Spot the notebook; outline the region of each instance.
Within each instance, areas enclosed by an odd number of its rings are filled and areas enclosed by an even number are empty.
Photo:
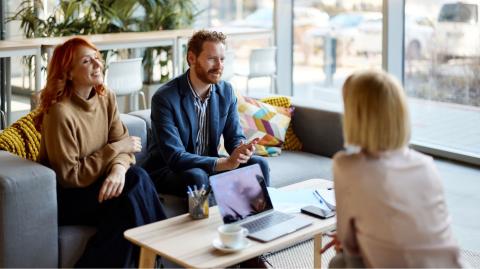
[[[280,237],[294,232],[311,224],[312,222],[302,216],[297,216],[280,212],[274,210],[260,166],[257,164],[214,175],[210,177],[210,184],[222,217],[224,223],[228,224],[233,223],[237,224],[248,229],[249,233],[248,237],[263,242],[267,242]]]

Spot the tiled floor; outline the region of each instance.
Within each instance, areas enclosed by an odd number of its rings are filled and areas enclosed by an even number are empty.
[[[452,224],[454,232],[462,248],[465,249],[480,252],[480,197],[479,193],[480,189],[480,167],[469,166],[446,160],[435,160],[443,181],[447,203],[452,219]]]

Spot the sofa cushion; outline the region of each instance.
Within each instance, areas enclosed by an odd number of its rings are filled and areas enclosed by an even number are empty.
[[[262,137],[256,146],[256,154],[263,156],[278,156],[281,152],[281,148],[285,140],[285,135],[291,119],[291,108],[278,107],[264,103],[249,97],[238,96],[238,111],[241,125],[244,133],[248,140],[250,140],[256,137]]]
[[[34,124],[34,119],[38,113],[36,110],[29,113],[18,120],[9,127],[4,130],[0,133],[0,150],[8,151],[17,155],[23,158],[30,159],[28,160],[36,161],[39,155],[40,147],[41,134],[36,128]]]
[[[149,109],[144,109],[146,110],[142,110],[134,111],[127,114],[130,115],[135,116],[142,119],[146,122],[148,131],[149,130],[151,130],[151,110]]]
[[[266,158],[269,164],[270,170],[270,181],[272,187],[280,187],[314,178],[320,178],[332,180],[332,159],[318,155],[297,151],[290,151],[284,150],[280,156]]]
[[[141,161],[145,158],[147,151],[147,128],[146,121],[134,116],[126,114],[120,114],[120,118],[127,128],[129,132],[129,135],[133,136],[137,136],[140,137],[142,146],[142,151],[135,154],[137,164],[142,162]]]
[[[299,139],[294,132],[293,127],[293,121],[291,121],[286,132],[285,140],[282,149],[287,150],[295,150],[299,151],[302,150],[303,145]],[[292,112],[294,111],[292,106],[291,106],[291,102],[290,97],[286,96],[272,96],[260,99],[260,101],[274,106],[282,107],[287,108],[292,108]]]
[[[96,227],[86,226],[59,226],[59,266],[62,268],[72,268],[83,253],[85,249],[87,242],[96,231]]]
[[[341,112],[330,109],[319,108],[307,105],[293,103],[295,106],[295,112],[292,120],[295,133],[303,144],[303,151],[312,153],[332,158],[334,154],[343,148],[342,119],[341,121],[342,116]]]

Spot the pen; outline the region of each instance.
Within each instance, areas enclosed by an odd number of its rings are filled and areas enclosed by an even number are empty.
[[[324,201],[323,200],[317,191],[315,190],[313,193],[315,197],[316,197],[320,204],[324,204]]]
[[[330,210],[335,211],[335,208],[332,208],[324,199],[317,190],[314,191],[314,195],[315,193],[320,203],[322,204],[322,203],[326,205]]]
[[[208,185],[205,192],[204,196],[208,196],[211,191],[211,187],[212,186]]]
[[[206,189],[205,193],[201,194],[198,199],[197,204],[203,204],[208,197],[209,193],[211,192],[211,188],[209,184]]]
[[[189,192],[193,198],[194,194],[194,193],[190,186],[187,185],[188,190],[187,193]]]

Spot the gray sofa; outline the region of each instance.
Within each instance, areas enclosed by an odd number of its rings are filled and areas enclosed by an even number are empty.
[[[82,252],[88,239],[96,230],[83,226],[66,226],[58,227],[57,220],[56,187],[55,174],[51,169],[36,163],[23,159],[4,151],[0,151],[0,267],[71,267]],[[338,112],[298,105],[293,118],[294,130],[304,144],[304,151],[300,152],[285,151],[278,157],[267,158],[271,169],[271,178],[272,186],[278,187],[312,178],[322,178],[331,179],[331,156],[343,147],[340,113]],[[141,136],[144,150],[136,155],[138,162],[144,158],[150,125],[150,110],[144,110],[121,115],[121,119],[127,126],[131,135]],[[184,207],[177,199],[167,196],[162,197],[167,208],[167,215],[171,216],[183,211]]]

